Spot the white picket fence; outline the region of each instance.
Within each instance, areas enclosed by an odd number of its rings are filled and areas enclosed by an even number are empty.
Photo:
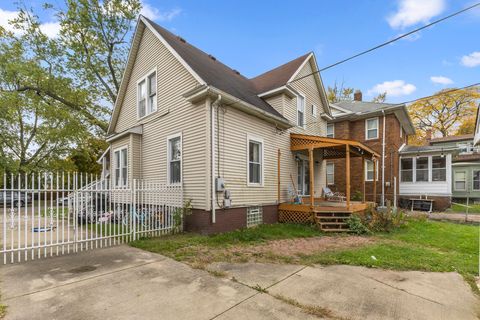
[[[28,175],[11,175],[3,174],[3,183],[0,189],[0,206],[3,212],[1,216],[0,227],[2,231],[0,246],[4,264],[32,260],[110,246],[128,242],[143,237],[158,236],[180,230],[183,224],[181,220],[184,203],[182,187],[168,185],[150,180],[133,180],[128,188],[111,188],[107,180],[89,174],[73,173],[40,173]]]

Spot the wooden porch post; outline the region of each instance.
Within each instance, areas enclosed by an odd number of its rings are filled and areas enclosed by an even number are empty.
[[[366,197],[366,192],[365,175],[365,159],[363,155],[362,156],[362,203],[365,203]]]
[[[281,161],[281,151],[282,150],[278,149],[277,169],[277,184],[278,182],[277,191],[277,200],[278,204],[280,204],[281,198],[281,171],[280,167]]]
[[[309,165],[310,185],[310,204],[312,211],[314,208],[314,165],[313,148],[309,148]]]
[[[351,187],[350,182],[350,147],[347,143],[346,148],[346,195],[347,209],[351,208],[350,207],[350,191]]]
[[[373,177],[374,175],[373,184],[373,198],[375,204],[376,202],[376,198],[377,180],[377,173],[376,175],[377,167],[377,161],[374,157],[373,162]]]

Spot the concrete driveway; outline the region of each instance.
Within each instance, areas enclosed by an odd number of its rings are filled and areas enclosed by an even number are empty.
[[[245,264],[215,264],[208,267],[217,274],[223,273],[226,277],[217,277],[205,271],[191,268],[183,264],[161,256],[126,246],[119,246],[66,256],[0,267],[2,302],[8,306],[7,319],[252,319],[477,319],[479,302],[469,287],[457,273],[394,272],[346,266],[310,267],[291,265]]]

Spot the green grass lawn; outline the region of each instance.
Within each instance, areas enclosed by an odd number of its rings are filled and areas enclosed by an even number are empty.
[[[465,225],[452,223],[416,220],[409,220],[405,225],[389,233],[378,233],[370,237],[374,240],[371,244],[354,248],[349,247],[332,251],[304,254],[300,254],[295,257],[280,256],[275,251],[270,255],[261,255],[261,261],[282,262],[307,264],[344,264],[400,270],[414,270],[444,272],[456,271],[462,275],[472,286],[478,292],[474,282],[474,277],[478,275],[479,247],[479,233],[478,226]],[[210,236],[203,236],[196,234],[181,234],[158,238],[142,239],[132,243],[135,247],[169,256],[177,260],[186,262],[194,266],[215,261],[232,261],[232,253],[227,248],[234,247],[248,247],[255,253],[255,246],[274,240],[327,236],[312,226],[285,224],[275,224]],[[240,258],[241,252],[233,252],[234,258]],[[246,261],[252,259],[251,254]],[[233,261],[242,261],[237,259]]]
[[[450,208],[452,212],[461,213],[465,213],[467,208],[464,206],[457,204],[453,204],[451,208]],[[469,213],[476,214],[480,214],[480,204],[470,204],[469,207]]]

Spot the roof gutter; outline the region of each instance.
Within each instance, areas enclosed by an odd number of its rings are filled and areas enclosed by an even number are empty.
[[[193,102],[197,101],[209,95],[213,96],[213,98],[217,98],[220,94],[222,97],[222,101],[226,102],[235,107],[247,113],[251,114],[276,125],[278,127],[282,129],[287,129],[293,127],[294,125],[290,123],[287,119],[276,116],[242,100],[217,88],[210,86],[200,86],[184,94],[183,97],[187,99],[188,101]]]

